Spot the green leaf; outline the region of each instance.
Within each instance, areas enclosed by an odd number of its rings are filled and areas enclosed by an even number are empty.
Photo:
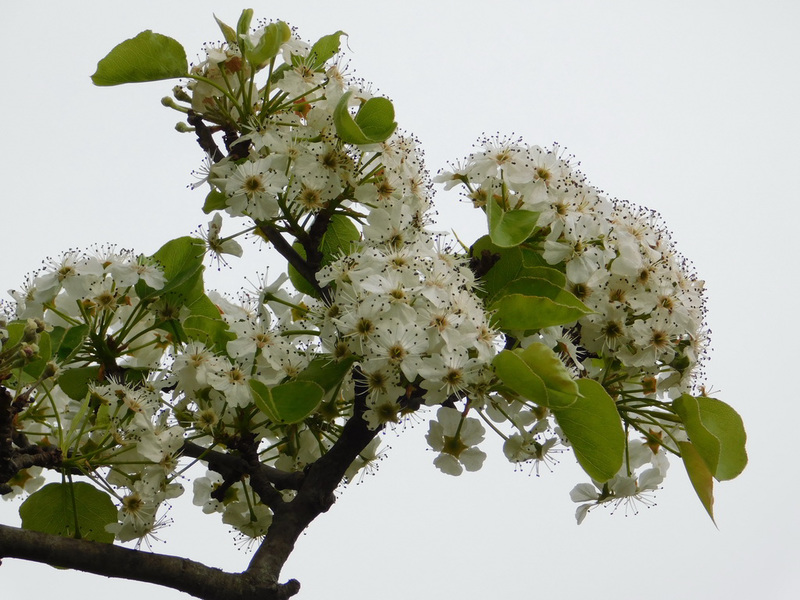
[[[338,135],[341,140],[347,143],[359,145],[384,142],[393,132],[396,127],[394,120],[394,111],[390,101],[380,98],[371,98],[360,107],[355,119],[351,115],[348,109],[348,101],[353,92],[351,91],[344,94],[339,101],[333,112],[334,124]],[[367,126],[369,134],[361,128],[359,120]],[[368,111],[364,117],[358,117],[364,110]]]
[[[254,12],[253,9],[244,9],[241,14],[237,24],[237,28],[236,33],[238,33],[237,40],[238,42],[242,36],[246,36],[249,32],[250,26]]]
[[[713,476],[706,462],[692,443],[688,442],[678,442],[678,444],[683,462],[690,480],[700,500],[713,522],[714,522],[713,509],[714,500],[713,495]]]
[[[500,257],[481,279],[483,295],[489,303],[505,291],[509,283],[517,279],[526,278],[534,278],[545,279],[562,290],[566,285],[566,277],[561,271],[541,264],[544,260],[537,254],[527,249],[522,249],[518,247],[502,248],[493,243],[488,235],[476,240],[471,249],[471,257],[480,258],[485,253]]]
[[[228,330],[228,325],[224,320],[211,318],[204,315],[191,315],[182,322],[183,329],[189,339],[197,341],[212,349],[218,353],[226,353],[227,342],[235,338],[234,334]]]
[[[340,38],[342,35],[347,36],[346,32],[340,31],[321,37],[312,47],[308,56],[312,58],[311,68],[316,70],[322,66],[340,50]]]
[[[83,400],[86,396],[89,390],[88,386],[90,382],[97,382],[100,370],[99,366],[73,368],[63,371],[58,378],[58,385],[67,396],[74,400],[79,401]]]
[[[520,395],[538,404],[552,409],[570,407],[576,400],[579,393],[578,385],[571,377],[569,372],[555,353],[543,344],[534,343],[524,350],[504,350],[496,356],[492,363],[497,374],[504,384]]]
[[[27,322],[26,320],[18,320],[7,323],[6,329],[8,336],[3,344],[3,350],[11,348],[19,343],[22,339]]]
[[[197,287],[198,279],[202,280],[203,259],[205,254],[205,244],[201,239],[185,236],[168,241],[151,257],[159,263],[163,270],[166,282],[160,290],[149,289],[141,280],[137,285],[137,294],[143,299],[172,293],[182,296],[184,302],[189,299],[188,294]]]
[[[578,462],[590,477],[599,482],[607,481],[616,475],[622,466],[625,447],[625,435],[615,403],[600,383],[587,379],[578,379],[577,384],[580,394],[572,405],[562,409],[553,408],[552,411],[559,425],[572,445]]]
[[[279,424],[292,424],[301,422],[313,413],[322,401],[325,392],[321,386],[311,381],[292,381],[271,387],[267,386],[260,381],[251,379],[249,383],[256,406],[272,421]]]
[[[573,295],[565,290],[560,289],[546,281],[538,279],[543,295],[537,296],[520,293],[509,293],[518,286],[525,286],[525,282],[515,285],[509,284],[499,297],[490,304],[489,310],[494,312],[494,319],[499,328],[506,331],[529,331],[557,325],[561,325],[573,322],[592,311]]]
[[[52,483],[45,486],[27,498],[18,509],[24,529],[67,537],[71,537],[112,544],[115,535],[106,531],[106,526],[117,521],[117,510],[109,495],[84,482],[75,483]]]
[[[745,447],[746,435],[742,420],[736,411],[724,402],[704,396],[696,397],[684,394],[673,402],[673,407],[681,419],[694,448],[703,459],[714,477],[721,481],[735,478],[743,471],[747,463],[747,456]]]
[[[291,30],[287,24],[281,21],[276,21],[278,22],[267,25],[257,45],[251,50],[247,50],[246,55],[248,60],[256,69],[260,68],[274,58],[280,52],[280,48],[291,38]]]
[[[379,97],[374,97],[366,101],[359,110],[355,118],[356,123],[367,138],[380,141],[384,141],[390,137],[398,125],[394,120],[395,115],[393,105],[387,98]]]
[[[316,358],[310,362],[309,366],[297,375],[295,381],[311,381],[322,387],[325,393],[330,392],[340,385],[342,381],[350,371],[357,358],[354,356],[349,356],[338,361],[327,357],[322,357]]]
[[[298,271],[290,264],[288,264],[287,273],[292,284],[298,292],[314,297],[318,296],[317,292],[309,281]],[[295,251],[304,259],[306,258],[306,253],[304,248],[300,242],[294,242],[292,246]]]
[[[222,210],[226,208],[228,199],[226,194],[214,188],[207,195],[202,209],[205,215],[217,210]]]
[[[351,219],[343,215],[336,214],[333,215],[323,236],[320,248],[322,252],[323,256],[322,266],[325,266],[337,259],[343,254],[350,254],[352,243],[360,241],[360,232]]]
[[[227,43],[232,44],[237,43],[237,37],[236,32],[233,28],[226,24],[214,15],[214,18],[218,25]]]
[[[125,41],[118,45],[104,58],[98,63],[97,70],[91,77],[94,84],[100,86],[110,86],[128,83],[142,82],[184,77],[188,75],[188,64],[184,50],[180,43],[169,37],[147,30],[142,32],[134,38]]]
[[[539,216],[538,212],[523,210],[505,211],[496,201],[492,200],[487,203],[487,214],[489,225],[489,231],[492,242],[498,246],[505,248],[517,246],[526,240],[533,233]]]
[[[70,328],[66,331],[56,352],[57,360],[62,363],[67,362],[70,357],[81,347],[88,333],[89,327],[85,324],[81,324]]]

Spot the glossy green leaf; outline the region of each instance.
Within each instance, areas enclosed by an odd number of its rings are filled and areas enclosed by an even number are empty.
[[[185,236],[168,241],[151,257],[157,261],[163,270],[166,282],[160,290],[155,290],[146,287],[141,280],[137,285],[137,292],[141,299],[156,296],[162,297],[170,293],[182,297],[183,303],[189,299],[189,293],[197,288],[198,280],[202,280],[203,260],[205,253],[205,245],[202,240],[194,237]]]
[[[341,30],[331,34],[324,36],[314,43],[310,50],[309,55],[312,59],[311,68],[316,69],[321,67],[340,50],[340,37],[348,35]]]
[[[625,435],[615,403],[602,386],[593,380],[579,379],[577,383],[579,394],[574,403],[565,408],[553,408],[552,411],[559,425],[574,449],[577,460],[587,474],[593,479],[599,482],[607,481],[617,474],[622,465],[625,447]]]
[[[342,96],[334,110],[333,117],[337,134],[341,140],[347,143],[359,145],[384,142],[393,132],[396,127],[394,120],[394,111],[390,101],[380,98],[371,98],[360,107],[355,119],[351,115],[348,108],[348,101],[353,92],[347,92]],[[364,131],[358,121],[364,122],[368,128],[368,132]],[[358,117],[363,110],[367,111],[366,116]]]
[[[322,387],[326,394],[338,387],[346,376],[351,370],[353,365],[357,359],[354,355],[337,361],[327,357],[319,357],[311,361],[307,368],[297,375],[296,381],[311,381]]]
[[[746,445],[746,435],[741,417],[729,405],[716,399],[702,396],[696,397],[685,394],[673,402],[674,409],[681,418],[693,446],[705,462],[713,476],[719,481],[733,479],[743,471],[747,463]]]
[[[180,43],[169,37],[146,30],[135,37],[119,44],[104,58],[98,63],[97,70],[91,77],[96,86],[110,86],[128,83],[142,82],[184,77],[188,74],[188,64],[185,52]]]
[[[691,483],[701,502],[712,520],[714,522],[713,509],[714,500],[713,493],[713,476],[706,462],[692,443],[688,442],[679,442],[678,444],[682,459]]]
[[[500,247],[507,248],[517,246],[526,240],[533,233],[540,213],[524,210],[514,210],[506,211],[495,201],[490,201],[486,203],[490,237],[493,243]]]
[[[226,209],[228,196],[215,188],[207,194],[202,210],[206,215],[214,211]]]
[[[374,97],[366,101],[361,107],[355,117],[355,121],[365,136],[370,139],[379,141],[383,141],[389,138],[397,127],[397,123],[394,120],[395,113],[391,101],[386,98],[380,97]]]
[[[476,240],[471,249],[471,255],[478,259],[485,255],[499,258],[481,279],[481,294],[490,303],[503,292],[507,291],[508,284],[516,279],[529,278],[545,279],[561,290],[566,286],[566,277],[562,272],[551,267],[542,265],[543,259],[537,254],[527,249],[522,249],[518,247],[502,248],[493,243],[488,235]]]
[[[309,381],[292,381],[270,387],[257,380],[250,380],[249,383],[256,406],[272,421],[279,424],[291,424],[301,422],[313,413],[322,401],[325,393],[323,389],[319,384]]]
[[[505,293],[513,288],[509,285],[500,297],[490,304],[489,310],[494,312],[495,322],[500,329],[507,331],[528,331],[541,329],[547,327],[571,323],[584,316],[593,312],[573,295],[565,290],[557,290],[554,298],[543,296],[533,296],[520,293]],[[543,289],[549,282],[540,279]],[[548,293],[555,291],[555,287],[550,284]]]
[[[23,528],[35,531],[67,537],[71,537],[112,544],[115,535],[106,531],[106,526],[117,521],[117,509],[108,494],[85,482],[75,483],[52,483],[45,486],[27,498],[19,508]]]
[[[89,390],[89,383],[97,382],[100,370],[100,366],[91,366],[68,369],[62,372],[58,378],[58,384],[62,391],[73,400],[80,401],[85,398]]]
[[[504,350],[497,355],[492,363],[497,374],[504,384],[520,395],[542,406],[553,408],[567,408],[575,402],[579,394],[578,385],[571,377],[569,372],[555,353],[543,344],[535,343],[523,350]]]

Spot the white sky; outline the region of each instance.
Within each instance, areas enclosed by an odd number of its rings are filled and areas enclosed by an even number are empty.
[[[349,33],[351,67],[393,100],[401,127],[419,136],[432,172],[466,155],[482,132],[522,135],[527,142],[545,145],[558,141],[576,155],[590,181],[610,194],[659,210],[669,225],[680,248],[707,282],[714,351],[707,372],[717,396],[741,412],[749,435],[750,466],[739,479],[716,486],[718,530],[710,523],[676,461],[654,508],[629,516],[596,510],[577,528],[568,491],[583,478],[570,454],[554,471],[538,477],[513,471],[494,443],[483,471],[453,479],[436,471],[423,440],[426,424],[387,440],[393,448],[377,476],[351,488],[305,533],[282,576],[302,581],[301,598],[394,599],[448,597],[477,600],[508,596],[616,598],[800,598],[797,450],[793,435],[800,417],[794,373],[798,329],[790,299],[797,290],[796,235],[800,214],[796,177],[800,134],[800,45],[796,32],[800,8],[792,1],[470,1],[339,2],[308,0],[256,7],[256,17],[285,19],[310,41],[339,29]],[[199,55],[201,42],[220,39],[211,12],[234,24],[242,7],[223,1],[140,2],[3,2],[5,53],[0,110],[3,126],[0,288],[13,288],[48,255],[105,241],[151,253],[168,239],[189,233],[208,219],[200,211],[204,194],[185,189],[202,156],[192,137],[171,130],[179,115],[159,105],[173,82],[95,89],[89,79],[98,61],[117,43],[149,28],[180,40],[191,59]],[[109,593],[119,600],[177,598],[179,593],[138,583],[100,579],[6,558],[0,571],[5,596],[56,591],[71,599]],[[249,557],[237,549],[218,517],[191,514],[190,493],[172,509],[177,523],[156,550],[189,556],[230,570],[243,570]],[[472,241],[482,228],[481,215],[457,203],[455,195],[438,194],[441,223]],[[264,252],[213,279],[232,292],[269,260]],[[0,520],[17,525],[16,503],[0,503]]]

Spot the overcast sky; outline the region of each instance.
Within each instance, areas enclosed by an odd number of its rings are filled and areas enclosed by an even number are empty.
[[[800,596],[800,482],[794,434],[800,415],[796,380],[798,329],[793,303],[797,298],[798,164],[800,160],[800,46],[796,32],[800,11],[793,1],[440,1],[379,2],[309,0],[255,5],[256,17],[285,19],[310,41],[340,29],[348,33],[350,67],[393,101],[400,126],[420,138],[432,173],[467,154],[480,134],[515,134],[542,146],[557,141],[577,157],[591,182],[609,194],[658,210],[707,285],[714,352],[706,373],[717,397],[738,409],[748,430],[749,467],[737,480],[716,486],[717,531],[698,502],[679,463],[675,461],[654,508],[629,516],[597,509],[578,528],[568,491],[585,479],[570,456],[540,477],[514,471],[493,442],[484,470],[454,478],[438,473],[423,440],[427,424],[386,439],[392,448],[378,475],[346,490],[332,509],[311,525],[282,574],[302,581],[301,599],[385,600],[446,597],[470,600],[510,597],[619,599],[746,598],[794,599]],[[234,24],[242,7],[224,2],[3,2],[2,195],[0,290],[13,288],[48,255],[107,241],[150,254],[166,240],[186,234],[208,220],[200,211],[204,193],[185,189],[203,156],[191,137],[173,131],[178,115],[159,104],[173,82],[95,89],[88,77],[111,47],[147,28],[177,38],[194,61],[203,42],[221,38],[211,12]],[[76,598],[180,598],[177,592],[126,581],[112,581],[6,558],[0,570],[4,598],[27,592]],[[216,516],[197,514],[187,494],[171,511],[176,523],[156,551],[180,554],[231,570],[243,570],[248,560]],[[437,195],[440,221],[469,241],[481,234],[482,217],[447,194]],[[228,272],[211,274],[214,284],[233,292],[269,261],[266,250]],[[17,525],[16,502],[0,503],[0,521]]]

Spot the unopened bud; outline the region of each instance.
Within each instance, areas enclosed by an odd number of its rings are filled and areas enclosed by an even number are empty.
[[[39,329],[38,325],[35,320],[28,318],[23,331],[22,342],[35,342],[38,338]]]
[[[183,122],[180,122],[176,123],[175,128],[178,132],[183,133],[190,133],[195,131],[195,128],[191,127],[185,123]]]
[[[39,349],[38,345],[34,343],[26,343],[22,344],[18,352],[20,356],[27,362],[34,360],[38,355]]]
[[[179,86],[175,86],[173,89],[173,94],[176,99],[180,101],[190,103],[192,98],[186,92],[183,87]]]
[[[51,361],[47,362],[43,371],[42,375],[45,379],[54,377],[58,371],[58,365]]]
[[[173,99],[167,96],[166,96],[161,99],[161,101],[162,105],[168,107],[176,107],[175,103]]]

